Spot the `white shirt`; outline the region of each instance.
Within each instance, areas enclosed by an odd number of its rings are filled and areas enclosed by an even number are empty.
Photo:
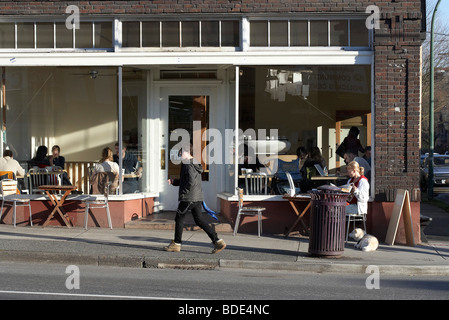
[[[12,171],[17,176],[22,176],[22,177],[26,174],[24,170],[20,165],[18,161],[8,156],[0,158],[0,171]]]
[[[117,163],[112,161],[105,161],[101,163],[97,163],[95,166],[95,172],[113,172],[118,174],[119,172],[119,167]]]
[[[358,214],[367,214],[368,209],[369,191],[369,182],[365,179],[360,179],[357,188],[354,192],[354,196],[355,196],[357,200],[357,204]],[[351,179],[349,179],[347,184],[351,183]]]

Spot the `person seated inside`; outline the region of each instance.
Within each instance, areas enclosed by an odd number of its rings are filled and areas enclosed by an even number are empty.
[[[301,192],[306,192],[317,186],[311,181],[311,177],[319,175],[319,174],[314,164],[319,164],[323,168],[327,165],[322,155],[320,149],[316,146],[311,149],[310,157],[305,160],[304,164],[301,169],[302,179],[300,184],[301,188]]]
[[[53,166],[60,167],[63,171],[65,167],[65,159],[64,157],[60,155],[60,148],[57,144],[52,147],[52,154],[48,158],[49,161],[51,166]],[[62,185],[72,185],[70,181],[66,172],[65,171],[62,175]]]
[[[12,171],[15,175],[17,177],[22,177],[25,175],[25,171],[21,166],[17,160],[13,159],[13,152],[10,150],[4,150],[2,159],[1,157],[0,160],[0,171]]]
[[[245,175],[245,170],[249,169],[253,172],[258,172],[261,167],[263,167],[256,155],[253,148],[250,147],[246,144],[244,144],[239,147],[239,151],[243,149],[243,153],[239,152],[240,157],[239,158],[239,162],[238,166],[239,176]],[[245,188],[245,178],[238,178],[238,186],[243,189]]]
[[[291,161],[284,161],[280,159],[277,160],[277,170],[275,174],[271,185],[273,190],[275,194],[279,194],[281,195],[290,193],[290,185],[288,181],[286,172],[289,172],[292,178],[293,182],[295,186],[295,194],[300,193],[301,191],[299,186],[302,179],[302,175],[300,170],[305,162],[309,155],[304,147],[298,147],[296,151],[297,158]]]
[[[36,155],[29,162],[29,167],[31,168],[35,167],[44,168],[52,165],[47,157],[48,148],[45,146],[39,146],[36,152]]]
[[[124,174],[134,174],[135,177],[128,178],[124,178],[122,185],[123,185],[123,193],[133,193],[139,190],[139,185],[138,181],[142,174],[142,167],[138,167],[138,160],[137,156],[127,151],[127,147],[126,144],[122,144],[122,160],[123,164],[122,168],[125,169]],[[114,162],[119,163],[119,145],[117,142],[115,145],[115,153],[113,157]]]
[[[369,193],[369,184],[368,180],[364,175],[364,168],[357,163],[359,162],[353,161],[347,164],[347,171],[350,178],[347,184],[352,186],[350,191],[351,195],[346,208],[346,213],[349,214],[359,214],[357,215],[367,214],[368,207]]]

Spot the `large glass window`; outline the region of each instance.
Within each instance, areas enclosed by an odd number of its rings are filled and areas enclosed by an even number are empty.
[[[358,137],[363,147],[371,146],[371,87],[370,66],[333,66],[329,65],[315,66],[302,66],[296,65],[279,67],[273,66],[242,67],[240,71],[239,98],[239,127],[242,131],[241,136],[246,147],[239,154],[240,167],[267,173],[272,178],[271,193],[284,195],[289,187],[285,171],[289,171],[294,178],[298,191],[305,192],[324,182],[318,179],[320,173],[314,165],[319,163],[325,173],[325,166],[331,175],[342,176],[335,184],[343,184],[347,182],[345,161],[334,152],[348,134],[351,127],[356,126],[360,132]],[[305,166],[307,153],[309,161],[316,156],[315,163],[309,162]],[[244,188],[244,178],[237,182]],[[358,152],[357,156],[364,157],[364,152]],[[227,192],[233,192],[231,187]]]
[[[61,155],[65,157],[66,169],[71,182],[84,192],[88,193],[88,168],[101,158],[101,152],[103,148],[108,146],[113,150],[118,137],[117,126],[118,121],[117,108],[117,68],[55,67],[7,67],[5,84],[6,88],[6,103],[8,107],[4,121],[6,125],[6,147],[12,150],[15,158],[28,170],[28,161],[35,156],[37,148],[42,145],[46,146],[50,152],[53,145],[60,145]],[[92,71],[96,71],[96,79],[89,76]]]

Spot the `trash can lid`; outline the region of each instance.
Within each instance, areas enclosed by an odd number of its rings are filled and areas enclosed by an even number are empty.
[[[329,191],[342,192],[341,188],[338,187],[334,185],[324,185],[317,187],[318,190]]]

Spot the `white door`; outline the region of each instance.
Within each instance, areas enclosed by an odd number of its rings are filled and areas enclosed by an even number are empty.
[[[205,147],[207,142],[201,139],[204,131],[208,129],[211,123],[210,119],[216,108],[216,96],[214,88],[180,87],[170,87],[168,88],[161,88],[160,95],[160,131],[161,166],[161,175],[159,199],[159,207],[163,210],[176,210],[178,203],[178,192],[179,188],[169,185],[167,181],[170,178],[177,179],[179,176],[181,166],[178,155],[178,150],[177,145],[182,141],[192,141],[194,137],[194,148],[199,151]],[[215,203],[217,194],[215,184],[209,181],[214,176],[210,171],[206,160],[198,153],[198,159],[201,163],[204,171],[202,187],[206,202]],[[179,138],[182,133],[187,133],[188,137]]]

